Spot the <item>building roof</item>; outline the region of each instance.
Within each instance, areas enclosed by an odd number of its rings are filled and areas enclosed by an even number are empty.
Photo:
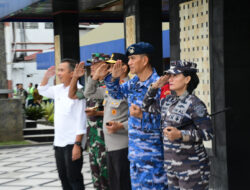
[[[56,12],[52,8],[52,0],[0,0],[0,21],[11,22],[28,22],[32,21],[39,22],[53,22],[53,17]],[[123,0],[78,0],[78,4],[79,22],[123,22]],[[163,21],[168,21],[169,0],[162,0],[162,5]],[[67,1],[61,1],[57,6],[62,10],[67,10]]]

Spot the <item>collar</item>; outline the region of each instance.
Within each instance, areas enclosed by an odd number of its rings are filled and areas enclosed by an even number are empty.
[[[186,98],[189,94],[187,90],[182,94],[182,95],[177,98],[181,100],[182,100]]]
[[[129,80],[131,79],[127,76],[120,81],[123,81],[123,83],[128,81]]]
[[[156,68],[151,69],[153,70],[152,74],[148,77],[148,79],[142,82],[141,83],[137,75],[133,78],[135,78],[135,83],[137,83],[141,85],[139,86],[143,86],[147,87],[152,83],[159,77],[155,69]]]

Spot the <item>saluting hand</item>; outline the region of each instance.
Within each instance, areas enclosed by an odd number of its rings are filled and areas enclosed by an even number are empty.
[[[112,69],[112,77],[115,78],[119,78],[124,73],[122,65],[122,61],[121,60],[117,60],[117,61],[114,65]]]
[[[143,115],[142,111],[140,107],[134,104],[131,104],[131,105],[129,109],[130,115],[134,117],[141,118],[142,120]]]
[[[163,87],[166,83],[168,83],[170,76],[171,75],[164,75],[160,77],[156,82],[152,84],[152,88],[159,88]]]
[[[45,77],[49,79],[50,78],[54,76],[55,74],[55,66],[52,66],[46,71],[45,76]]]
[[[73,77],[79,78],[83,76],[85,72],[84,65],[86,64],[83,62],[78,63],[80,64],[76,64],[73,74]]]
[[[173,141],[181,138],[182,136],[181,131],[176,128],[176,127],[169,126],[165,128],[164,128],[163,132],[165,137],[166,136],[170,141]]]
[[[92,77],[93,80],[100,80],[104,79],[107,74],[109,73],[108,68],[109,66],[107,64],[103,64],[99,66],[94,73]]]

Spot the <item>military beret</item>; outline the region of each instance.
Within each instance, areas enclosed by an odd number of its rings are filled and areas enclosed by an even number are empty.
[[[142,54],[149,54],[153,52],[154,51],[154,47],[149,43],[145,42],[139,42],[134,44],[133,44],[128,47],[126,51],[126,55],[128,56]]]
[[[195,67],[197,67],[197,64],[192,62],[179,60],[175,60],[177,61],[171,61],[170,64],[170,69],[167,69],[169,70],[165,71],[165,73],[174,74],[178,74],[183,72],[184,71],[191,71],[196,72],[199,70]]]
[[[85,66],[91,66],[93,64],[101,62],[104,62],[110,59],[110,56],[103,53],[93,53],[92,56],[92,58],[87,60],[87,64],[86,62]]]

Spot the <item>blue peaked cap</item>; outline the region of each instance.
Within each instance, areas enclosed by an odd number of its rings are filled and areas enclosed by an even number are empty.
[[[128,47],[126,51],[126,56],[136,55],[141,54],[149,54],[153,52],[154,52],[154,48],[150,43],[146,42],[139,42],[134,44],[133,44]]]

